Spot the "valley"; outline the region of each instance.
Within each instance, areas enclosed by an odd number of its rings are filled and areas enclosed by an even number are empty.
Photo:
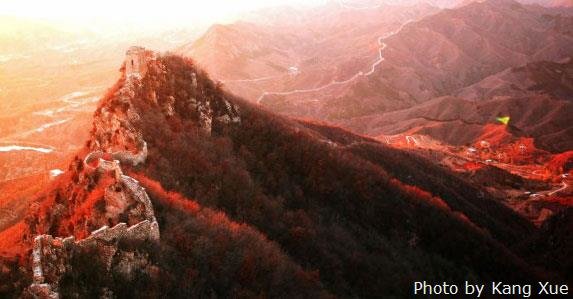
[[[394,135],[392,136],[378,136],[380,141],[397,148],[414,151],[431,160],[435,163],[471,179],[475,177],[475,183],[484,185],[488,191],[502,202],[529,219],[537,225],[541,225],[548,217],[565,209],[572,204],[573,189],[571,185],[572,181],[568,171],[556,170],[549,170],[546,165],[553,155],[546,153],[543,159],[546,163],[539,163],[523,157],[519,163],[513,163],[511,155],[525,156],[529,155],[524,151],[512,152],[507,149],[494,150],[488,146],[450,146],[423,135]],[[503,175],[484,181],[479,172],[506,173],[505,179]],[[508,179],[512,175],[520,179]]]
[[[421,4],[410,3],[408,9],[416,8],[420,13],[412,18],[400,18],[378,37],[369,35],[370,45],[354,49],[352,45],[362,45],[363,36],[346,36],[333,33],[308,42],[307,48],[337,39],[339,44],[350,45],[346,52],[362,58],[377,53],[375,61],[360,60],[360,66],[346,64],[343,58],[334,63],[326,57],[316,59],[320,72],[291,61],[303,61],[310,52],[290,52],[290,64],[283,64],[282,72],[256,77],[259,63],[282,63],[268,60],[272,55],[248,58],[245,64],[242,54],[251,51],[238,46],[233,48],[235,52],[228,65],[240,65],[252,78],[227,80],[227,76],[237,76],[236,70],[226,69],[226,63],[212,63],[200,53],[201,43],[184,47],[181,52],[192,56],[224,83],[227,89],[277,112],[305,119],[321,119],[358,133],[373,137],[391,146],[408,150],[435,152],[435,162],[452,170],[470,176],[482,168],[494,168],[537,186],[535,190],[529,190],[523,182],[489,188],[500,200],[539,225],[549,216],[570,206],[572,193],[564,181],[572,169],[570,163],[556,171],[549,163],[563,152],[571,149],[573,136],[569,114],[573,113],[571,100],[573,81],[572,57],[568,55],[573,49],[573,37],[565,24],[573,24],[573,11],[544,9],[504,0],[460,4],[444,3],[454,9],[437,12]],[[402,7],[385,4],[350,4],[336,0],[327,9],[329,15],[350,15],[366,19],[375,14],[386,16],[384,12],[401,12]],[[508,35],[518,32],[540,41],[547,38],[537,34],[544,31],[556,38],[545,47],[529,44],[518,45],[517,37]],[[220,34],[213,47],[225,55],[223,46],[237,42],[233,34]],[[323,25],[310,14],[298,18],[318,29]],[[282,31],[289,24],[287,15],[271,23]],[[496,116],[511,115],[511,123],[507,126],[496,125]],[[256,22],[242,30],[261,30]],[[291,34],[304,41],[304,36],[300,31]],[[232,32],[234,25],[228,25],[224,30]],[[269,49],[280,55],[283,50]],[[480,143],[488,144],[488,148],[481,148]],[[356,27],[373,25],[360,23]],[[459,25],[459,30],[447,29]],[[493,28],[493,23],[504,24]],[[375,40],[378,47],[371,47]],[[422,87],[411,86],[416,82]]]

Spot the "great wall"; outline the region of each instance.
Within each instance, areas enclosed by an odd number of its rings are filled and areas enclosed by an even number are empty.
[[[84,177],[108,177],[114,182],[105,188],[102,216],[90,216],[90,224],[84,223],[75,224],[84,231],[91,231],[90,236],[77,241],[73,236],[64,238],[43,234],[36,236],[33,240],[32,263],[33,281],[28,290],[34,298],[59,298],[59,282],[65,274],[72,270],[70,263],[76,252],[96,247],[99,258],[105,263],[108,274],[115,257],[124,254],[117,248],[120,241],[159,241],[160,232],[151,201],[147,193],[137,180],[124,174],[120,165],[135,167],[145,163],[148,155],[148,145],[135,125],[140,119],[140,115],[133,108],[132,100],[135,98],[137,89],[150,68],[160,73],[165,71],[164,66],[156,63],[157,57],[155,53],[140,47],[130,47],[126,53],[124,65],[124,79],[120,88],[112,95],[113,101],[103,106],[95,113],[93,137],[88,144],[90,151],[82,160]],[[241,123],[240,111],[238,106],[224,99],[220,111],[213,110],[210,100],[200,101],[192,97],[186,100],[188,105],[198,112],[198,124],[206,133],[211,134],[213,122],[226,125]],[[167,118],[175,114],[175,97],[168,96],[159,102],[153,90],[149,98],[153,105],[157,105]],[[199,88],[196,74],[192,72],[191,83],[193,88]],[[131,262],[121,261],[120,263],[131,272],[135,266]],[[80,180],[87,185],[89,180]],[[118,220],[127,218],[127,222]],[[111,223],[116,223],[110,229]]]
[[[111,174],[115,181],[124,187],[120,194],[112,194],[106,189],[105,197],[107,203],[108,197],[116,201],[123,201],[120,206],[127,207],[130,199],[142,208],[136,209],[137,213],[143,220],[130,226],[122,221],[111,228],[105,225],[98,229],[91,232],[90,236],[77,241],[73,236],[62,238],[44,234],[36,236],[33,240],[32,259],[33,281],[29,288],[30,293],[37,298],[59,298],[58,286],[60,281],[66,272],[70,271],[70,261],[74,252],[90,248],[96,248],[99,254],[98,258],[103,261],[109,271],[114,257],[118,251],[118,243],[125,240],[150,241],[159,241],[160,235],[159,227],[150,198],[144,188],[133,178],[122,173],[121,164],[135,166],[145,163],[148,153],[147,144],[141,137],[140,132],[133,132],[133,127],[128,122],[137,119],[137,113],[127,113],[127,121],[112,117],[104,111],[103,122],[110,122],[114,132],[119,132],[120,127],[132,132],[123,133],[136,144],[136,153],[127,150],[121,151],[106,152],[103,148],[104,144],[96,141],[95,149],[84,158],[83,162],[86,173],[98,172],[102,174]],[[133,88],[138,80],[144,76],[147,69],[147,60],[153,57],[145,49],[138,47],[132,47],[126,52],[125,71],[125,81],[123,87],[116,93],[122,98],[133,96]]]

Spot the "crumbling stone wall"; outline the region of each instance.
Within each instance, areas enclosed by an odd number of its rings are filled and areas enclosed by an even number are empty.
[[[148,149],[146,141],[142,141],[142,145],[136,154],[129,151],[119,151],[108,154],[111,158],[110,161],[103,159],[107,154],[100,150],[89,153],[84,159],[84,165],[86,169],[93,170],[99,170],[103,172],[113,171],[117,170],[120,164],[125,164],[135,166],[145,163],[148,155]]]
[[[156,221],[154,214],[154,212],[151,201],[149,197],[144,188],[140,185],[138,181],[126,175],[122,175],[121,180],[127,188],[131,195],[137,200],[142,203],[145,208],[145,218],[151,221],[154,222]]]
[[[145,190],[136,180],[122,173],[121,164],[136,166],[145,162],[148,154],[147,144],[131,123],[139,118],[135,111],[113,112],[104,107],[94,121],[94,142],[92,146],[93,151],[85,157],[83,163],[87,172],[96,171],[107,173],[113,173],[116,181],[125,187],[118,190],[106,189],[105,197],[106,207],[111,204],[110,210],[112,214],[118,214],[125,211],[126,207],[130,206],[130,211],[140,221],[130,227],[125,223],[119,223],[111,228],[104,226],[92,232],[90,236],[77,242],[74,237],[62,238],[55,238],[50,235],[40,235],[34,238],[32,256],[33,284],[27,289],[34,297],[43,298],[59,298],[58,289],[60,281],[63,275],[71,270],[70,261],[75,250],[85,248],[97,248],[98,256],[106,266],[106,270],[110,271],[113,258],[118,251],[118,242],[123,241],[158,241],[160,237],[160,232],[151,201]],[[145,74],[149,53],[142,48],[132,48],[128,50],[126,65],[126,80],[123,87],[116,93],[116,98],[125,102],[126,106],[130,108],[129,102],[135,95],[133,77],[140,77]],[[114,146],[123,145],[126,149],[130,143],[136,150],[134,151],[124,150],[110,151]],[[132,201],[138,204],[132,206]]]
[[[144,163],[147,158],[148,154],[148,149],[146,141],[142,141],[142,145],[138,152],[134,154],[134,153],[127,151],[120,151],[112,153],[112,159],[117,160],[124,164],[128,164],[134,166]]]
[[[110,271],[112,266],[113,259],[118,251],[118,243],[122,241],[143,241],[147,240],[158,241],[160,237],[158,223],[154,221],[145,220],[129,228],[125,223],[121,223],[111,228],[105,226],[91,233],[91,235],[83,240],[75,241],[74,237],[62,238],[54,238],[50,235],[39,235],[34,240],[32,256],[33,272],[33,282],[29,289],[31,293],[39,298],[59,298],[58,289],[60,281],[65,273],[72,270],[69,262],[73,256],[73,252],[83,248],[96,248],[98,253],[97,257],[106,267],[106,271]]]

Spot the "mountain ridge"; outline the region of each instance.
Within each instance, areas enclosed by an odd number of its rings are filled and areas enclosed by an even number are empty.
[[[205,222],[228,227],[236,233],[239,222],[267,237],[255,242],[283,252],[280,262],[295,270],[283,272],[277,286],[286,292],[362,296],[373,293],[398,295],[408,293],[409,283],[396,284],[383,278],[388,267],[403,273],[420,269],[400,281],[422,276],[461,279],[469,272],[478,277],[529,279],[546,275],[530,266],[508,248],[521,236],[535,230],[532,226],[489,196],[464,198],[455,188],[469,184],[457,178],[454,189],[438,188],[442,180],[428,177],[427,191],[401,174],[387,171],[394,156],[408,154],[380,147],[376,141],[332,128],[302,123],[273,114],[225,92],[191,61],[175,56],[159,56],[149,63],[147,72],[140,81],[123,77],[101,102],[95,116],[92,138],[53,188],[38,199],[38,209],[27,218],[29,239],[40,231],[63,237],[72,233],[81,239],[102,221],[121,222],[121,186],[114,182],[113,175],[93,175],[84,166],[83,157],[97,147],[111,154],[118,149],[130,150],[129,144],[141,138],[147,143],[148,155],[145,164],[122,163],[123,172],[138,179],[148,189],[162,236],[159,242],[138,241],[131,245],[122,241],[115,244],[118,255],[107,268],[102,264],[94,269],[102,279],[86,288],[78,286],[86,270],[78,263],[88,252],[78,251],[55,289],[66,294],[97,294],[105,287],[117,294],[128,292],[160,292],[153,287],[163,276],[168,284],[185,279],[177,274],[192,270],[207,276],[209,284],[189,283],[187,288],[176,288],[171,295],[179,296],[214,292],[219,295],[252,294],[265,279],[257,275],[244,278],[242,287],[219,280],[237,276],[233,270],[212,278],[209,268],[199,267],[205,249],[224,245]],[[141,267],[134,271],[156,283],[141,285],[131,272],[121,272],[121,264],[133,253]],[[228,261],[230,269],[236,269],[249,259],[247,242],[234,248],[241,259]],[[417,156],[403,156],[404,161],[420,161],[430,174],[438,169]],[[385,258],[389,253],[412,263],[414,268]],[[255,260],[255,269],[269,269],[265,260]],[[490,219],[484,218],[474,205],[485,206]],[[133,87],[121,93],[125,80],[134,80]],[[208,247],[199,247],[194,238],[207,242]],[[170,255],[180,257],[177,264],[165,258]],[[444,223],[449,223],[450,231],[438,229]],[[101,218],[112,211],[117,218]],[[215,250],[225,261],[226,251]],[[130,291],[124,287],[134,285],[139,286]],[[184,251],[195,252],[186,258]],[[433,271],[445,271],[445,277]],[[204,208],[206,214],[196,212]]]

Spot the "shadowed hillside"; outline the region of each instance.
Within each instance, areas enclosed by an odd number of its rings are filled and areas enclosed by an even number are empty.
[[[535,231],[533,227],[487,195],[478,197],[471,194],[482,191],[442,169],[436,168],[419,156],[383,147],[373,140],[323,125],[297,121],[273,114],[223,91],[189,60],[176,56],[159,56],[149,60],[142,80],[126,75],[107,93],[95,114],[91,137],[65,174],[36,201],[36,207],[26,219],[27,228],[22,242],[27,245],[35,235],[45,233],[61,237],[73,235],[80,241],[63,256],[56,250],[52,258],[64,267],[47,273],[53,291],[69,296],[97,296],[111,292],[119,296],[206,296],[239,297],[266,296],[337,297],[368,297],[374,294],[403,297],[410,293],[413,280],[452,281],[502,279],[506,281],[530,281],[546,276],[510,251],[514,242]],[[128,235],[109,243],[88,235],[103,224],[117,230],[118,225],[140,225],[142,217],[157,219],[161,238],[141,238]],[[121,160],[121,169],[107,161],[111,156]],[[101,159],[98,166],[91,162],[95,152]],[[90,256],[101,256],[90,263],[93,267],[85,267]],[[137,196],[150,197],[152,205],[147,203]],[[38,287],[34,284],[25,292],[34,292]],[[115,254],[107,254],[110,247]]]

